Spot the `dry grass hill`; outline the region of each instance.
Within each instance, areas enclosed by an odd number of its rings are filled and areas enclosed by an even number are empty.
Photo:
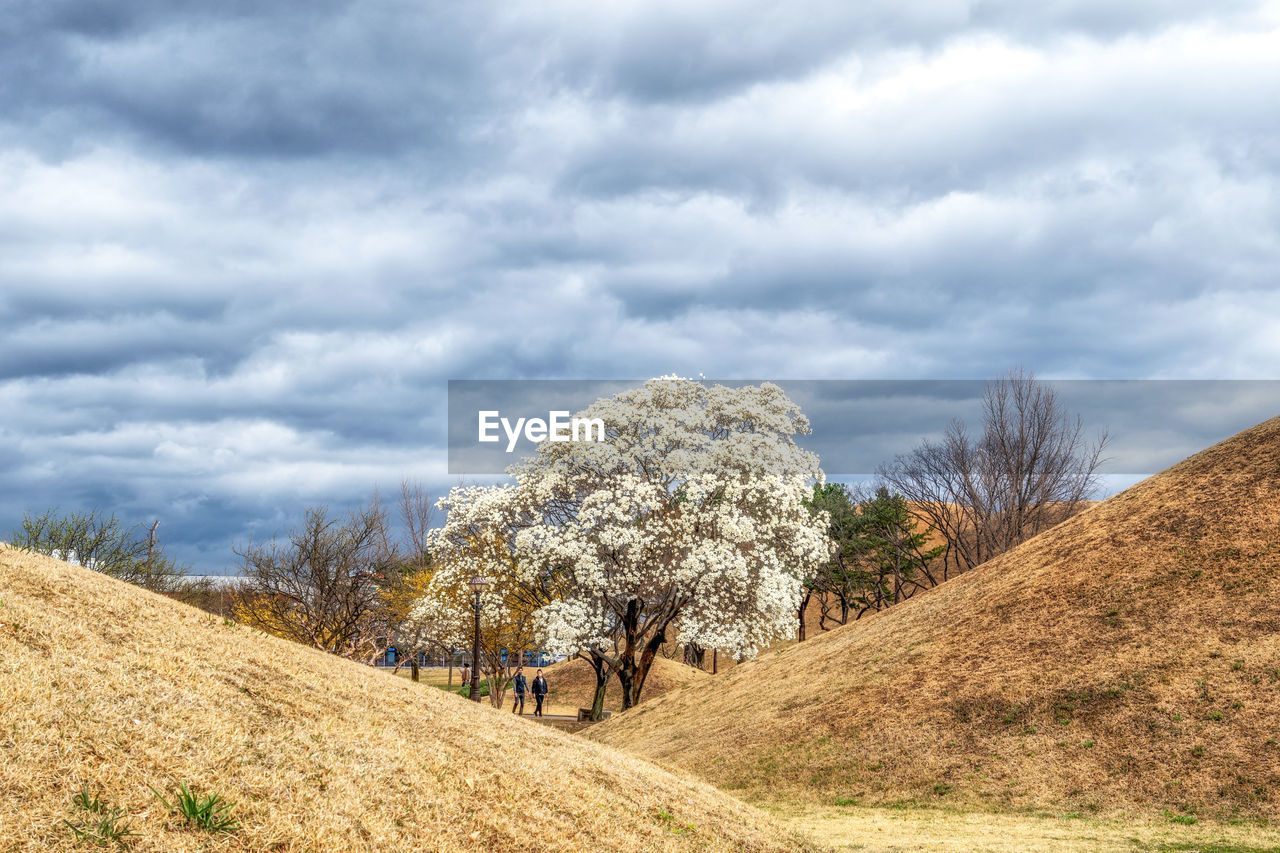
[[[505,851],[788,851],[811,848],[763,815],[700,782],[683,779],[608,748],[256,632],[75,566],[0,547],[0,850],[27,851],[89,849],[63,821],[91,830],[100,816],[72,806],[81,785],[116,808],[134,833],[129,849],[140,851],[500,850]],[[232,835],[214,835],[187,826],[149,791],[151,785],[170,798],[183,781],[199,792],[217,792],[233,802],[242,827]]]
[[[591,666],[584,660],[574,658],[554,665],[543,670],[548,683],[548,703],[569,713],[579,708],[590,708],[595,690],[595,674]],[[657,657],[647,677],[641,697],[641,704],[677,689],[695,685],[707,685],[716,683],[709,673],[677,661]],[[622,690],[617,678],[611,678],[606,690],[605,710],[616,712],[621,710]]]
[[[911,802],[986,808],[1049,808],[1069,812],[1275,817],[1280,806],[1280,417],[1212,447],[1051,529],[1003,556],[890,610],[764,655],[720,677],[715,692],[673,692],[589,730],[589,735],[763,801],[866,803]]]

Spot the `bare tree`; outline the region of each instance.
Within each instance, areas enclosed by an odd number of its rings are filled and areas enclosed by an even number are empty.
[[[941,578],[985,562],[1078,512],[1096,491],[1102,455],[1108,441],[1105,431],[1091,444],[1085,436],[1082,419],[1067,412],[1054,391],[1027,372],[1015,371],[987,385],[983,406],[983,432],[971,438],[963,421],[953,421],[940,442],[927,441],[879,470],[880,478],[893,490],[902,494],[930,526],[941,532],[947,543]]]
[[[406,551],[406,558],[412,565],[425,565],[429,562],[428,555],[428,533],[435,516],[434,506],[427,491],[419,482],[405,480],[401,483],[399,507],[402,522],[404,526],[404,547]]]
[[[307,508],[302,526],[290,532],[287,543],[252,544],[235,552],[243,561],[239,614],[246,621],[270,633],[354,659],[371,659],[385,643],[385,627],[374,618],[386,575],[394,569],[398,556],[388,548],[385,511],[376,503],[353,511],[344,522],[330,517],[326,507]]]
[[[410,620],[410,615],[431,577],[431,564],[427,541],[427,534],[434,516],[434,509],[427,491],[420,483],[404,480],[400,486],[399,513],[403,529],[398,543],[388,546],[388,551],[396,557],[391,571],[387,573],[375,612],[383,627],[382,633],[397,649],[395,668],[396,673],[407,662],[410,667],[412,680],[419,681],[420,675],[418,658],[420,653],[448,653],[452,651],[444,645],[422,620]]]

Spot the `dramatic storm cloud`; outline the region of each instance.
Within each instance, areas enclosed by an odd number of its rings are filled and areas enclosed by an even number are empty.
[[[980,378],[1020,365],[1062,378],[1276,378],[1280,341],[1280,10],[1274,2],[945,2],[424,4],[403,2],[199,3],[174,0],[12,2],[0,18],[0,536],[31,509],[103,507],[131,520],[161,519],[166,543],[203,572],[232,567],[231,543],[283,531],[308,503],[348,504],[410,476],[446,488],[445,381],[449,378],[635,378],[670,373],[731,378]]]

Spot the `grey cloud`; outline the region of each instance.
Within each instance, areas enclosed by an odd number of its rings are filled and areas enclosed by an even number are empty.
[[[85,12],[73,3],[19,20],[5,69],[11,82],[3,99],[27,119],[52,107],[79,113],[78,127],[59,121],[59,132],[127,134],[149,143],[208,156],[291,158],[323,156],[334,152],[375,155],[413,147],[445,154],[463,142],[481,144],[471,135],[487,103],[473,99],[486,80],[484,29],[474,26],[457,8],[401,3],[354,7],[347,4],[244,5],[238,9],[204,4],[140,4],[97,6]]]
[[[1055,3],[673,4],[420,7],[406,3],[216,4],[133,0],[115,3],[20,3],[0,21],[0,532],[30,509],[100,505],[137,520],[160,516],[166,540],[204,568],[228,566],[231,542],[284,530],[308,502],[346,506],[411,474],[443,490],[446,379],[683,375],[791,377],[983,377],[1017,364],[1064,376],[1269,376],[1280,357],[1280,302],[1269,287],[1280,258],[1276,85],[1272,26],[1253,5]]]

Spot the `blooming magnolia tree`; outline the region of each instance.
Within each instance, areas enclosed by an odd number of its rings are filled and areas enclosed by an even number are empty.
[[[448,515],[443,527],[431,530],[426,541],[434,571],[424,593],[407,620],[404,631],[449,648],[470,647],[472,642],[474,594],[468,584],[475,575],[485,576],[490,584],[481,595],[481,659],[474,664],[489,680],[490,703],[501,706],[508,674],[501,652],[520,652],[534,645],[534,612],[549,599],[536,585],[526,585],[514,551],[514,525],[517,514],[516,490],[513,486],[456,488],[436,505]]]
[[[516,479],[518,573],[524,585],[548,584],[559,592],[536,611],[536,629],[550,651],[589,656],[599,673],[614,672],[623,686],[623,708],[636,704],[657,651],[669,639],[751,656],[764,644],[789,633],[801,595],[801,578],[829,557],[826,519],[805,507],[812,483],[823,479],[816,456],[797,447],[793,437],[809,431],[807,419],[781,389],[771,384],[733,388],[667,376],[598,402],[576,416],[603,419],[608,433],[605,442],[542,442],[536,456],[510,470]]]

